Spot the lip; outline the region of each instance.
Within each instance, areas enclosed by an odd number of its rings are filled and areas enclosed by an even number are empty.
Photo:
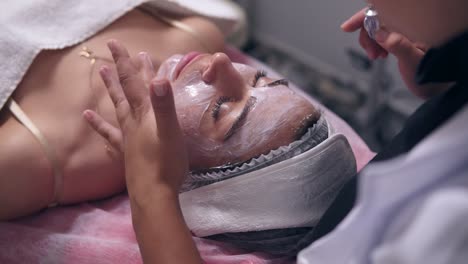
[[[179,75],[186,66],[196,58],[203,53],[193,51],[195,52],[190,52],[186,54],[176,66],[175,71],[175,79],[177,79]]]

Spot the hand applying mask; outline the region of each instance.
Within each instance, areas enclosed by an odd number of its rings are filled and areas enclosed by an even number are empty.
[[[389,32],[384,26],[380,26],[376,32],[372,32],[374,39],[371,38],[364,27],[364,22],[368,8],[365,8],[355,14],[341,25],[342,30],[346,32],[353,32],[360,30],[359,42],[362,48],[364,48],[371,59],[386,58],[389,53],[393,55],[397,58],[400,72],[407,86],[412,93],[421,98],[426,99],[446,90],[451,84],[434,84],[420,85],[416,83],[415,77],[418,66],[428,49],[424,44],[413,42],[403,35],[397,32]]]
[[[178,198],[179,189],[188,172],[188,159],[181,130],[177,118],[172,89],[169,81],[156,79],[154,70],[147,54],[141,52],[138,57],[130,57],[126,49],[116,41],[110,41],[108,45],[117,69],[105,66],[101,68],[100,73],[115,107],[120,129],[114,127],[105,121],[96,113],[90,110],[84,111],[84,116],[92,126],[102,135],[106,137],[113,147],[123,152],[125,163],[125,175],[132,213],[132,221],[144,263],[201,263],[200,257],[181,213]]]

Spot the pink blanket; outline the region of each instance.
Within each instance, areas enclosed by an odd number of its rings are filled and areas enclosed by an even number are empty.
[[[122,194],[115,197],[102,201],[49,209],[35,215],[11,222],[0,222],[0,263],[78,263],[82,264],[91,263],[142,263],[131,222],[129,202],[127,194]],[[194,238],[205,263],[221,264],[240,263],[263,264],[286,263],[291,262],[284,259],[275,258],[264,254],[239,250],[221,243],[198,238]],[[343,121],[311,98],[326,114],[330,121],[336,129],[346,135],[356,156],[359,171],[374,155],[358,135]],[[235,50],[229,49],[228,54],[235,60],[263,68],[267,67]]]
[[[0,222],[0,263],[78,263],[82,264],[113,263],[142,263],[140,254],[131,223],[129,199],[125,193],[100,202],[84,203],[77,205],[47,209],[41,213],[11,222]],[[198,248],[205,262],[213,264],[256,263],[260,264],[267,263],[287,263],[285,259],[274,258],[263,254],[238,250],[221,243],[198,238],[194,238]]]

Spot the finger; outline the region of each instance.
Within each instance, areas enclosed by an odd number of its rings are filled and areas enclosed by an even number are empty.
[[[428,45],[427,45],[423,43],[415,43],[416,48],[417,48],[426,53],[429,49]]]
[[[149,54],[145,52],[140,52],[138,55],[139,64],[140,66],[140,70],[142,74],[143,79],[144,83],[145,81],[146,87],[149,87],[151,82],[155,76],[155,70]]]
[[[85,110],[83,113],[84,118],[86,119],[88,123],[96,132],[110,143],[112,147],[116,149],[122,153],[123,147],[123,138],[122,134],[120,130],[104,120],[100,115],[95,112],[91,110]]]
[[[365,17],[365,12],[367,8],[365,8],[355,14],[341,25],[341,29],[346,32],[353,32],[359,30],[362,26],[363,28],[363,24]]]
[[[415,45],[408,39],[402,35],[398,33],[394,32],[388,32],[385,28],[381,28],[376,34],[376,39],[377,43],[390,53],[396,56],[400,60],[416,60],[419,62],[422,57],[424,56],[424,52]]]
[[[386,50],[379,46],[380,47],[382,51],[380,53],[380,57],[385,59],[386,58],[387,58],[389,54]]]
[[[380,57],[383,58],[387,58],[388,56],[388,52],[374,40],[370,38],[367,32],[364,28],[361,28],[359,39],[360,44],[366,51],[370,59],[376,59]]]
[[[361,46],[367,53],[369,57],[369,58],[374,59],[378,58],[381,54],[386,52],[374,41],[374,40],[370,38],[367,32],[364,28],[361,28],[359,39],[359,42]]]
[[[129,105],[122,88],[120,83],[115,72],[106,65],[102,66],[99,72],[101,77],[103,81],[116,110],[116,113],[119,123],[122,124],[123,118],[129,114]]]
[[[388,56],[388,52],[382,47],[380,45],[376,44],[377,50],[377,58],[387,58]]]
[[[173,94],[172,90],[171,85],[168,80],[153,80],[151,83],[151,100],[155,116],[158,136],[161,141],[167,140],[176,137],[180,136],[180,128],[177,117]]]
[[[139,74],[138,68],[132,61],[127,50],[122,44],[115,40],[108,41],[108,46],[112,54],[112,56],[116,65],[119,80],[124,93],[130,106],[131,110],[140,109],[145,106],[145,104],[148,98],[147,95],[147,89],[145,89],[145,84],[141,77]]]

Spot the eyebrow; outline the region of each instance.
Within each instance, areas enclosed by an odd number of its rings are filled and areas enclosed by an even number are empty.
[[[247,116],[250,111],[255,104],[257,100],[256,97],[251,96],[247,101],[241,113],[237,119],[233,122],[233,124],[224,137],[224,140],[228,140],[241,126],[246,119]]]

